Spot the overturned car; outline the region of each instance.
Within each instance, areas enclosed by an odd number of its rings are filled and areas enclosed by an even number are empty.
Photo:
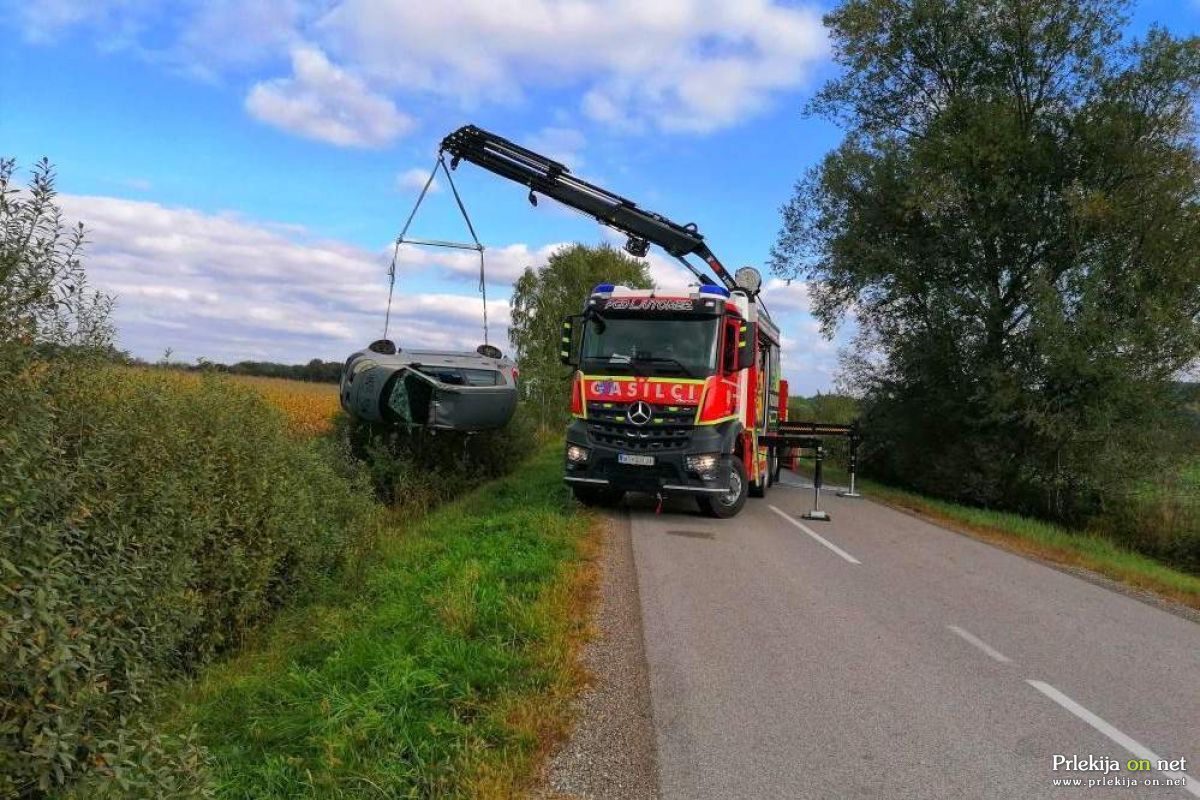
[[[390,340],[382,339],[350,356],[344,366],[340,387],[341,405],[351,416],[366,422],[469,432],[500,428],[507,424],[514,414],[517,402],[516,365],[493,346],[483,345],[473,352],[398,350]]]

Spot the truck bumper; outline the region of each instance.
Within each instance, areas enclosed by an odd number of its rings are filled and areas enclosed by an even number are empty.
[[[731,446],[730,425],[696,427],[686,447],[668,450],[625,450],[592,442],[581,419],[569,425],[567,436],[567,450],[573,445],[588,450],[587,461],[573,462],[564,455],[564,480],[568,485],[605,487],[623,491],[671,494],[725,494],[729,489]],[[718,454],[718,464],[711,477],[707,478],[687,468],[687,456]],[[622,464],[618,458],[622,454],[654,457],[653,465]]]

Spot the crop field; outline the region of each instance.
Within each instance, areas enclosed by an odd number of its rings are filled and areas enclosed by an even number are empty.
[[[337,384],[321,383],[266,377],[236,375],[228,377],[231,381],[248,386],[259,392],[274,406],[283,411],[287,418],[289,431],[293,434],[303,436],[316,436],[330,431],[334,417],[340,409]]]
[[[270,405],[284,413],[289,433],[302,438],[322,435],[331,430],[334,418],[340,409],[337,384],[322,383],[281,378],[240,375],[221,375],[222,380],[251,389],[266,399]],[[198,373],[173,370],[152,370],[167,375],[166,379],[182,386],[196,387],[201,379]]]

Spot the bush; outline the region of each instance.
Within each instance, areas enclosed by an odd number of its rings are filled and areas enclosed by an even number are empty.
[[[521,405],[512,420],[502,429],[473,433],[438,431],[417,427],[411,429],[372,425],[341,415],[336,437],[352,456],[362,461],[371,475],[378,498],[400,512],[421,513],[487,480],[507,473],[531,454],[538,440],[532,415],[525,405]]]
[[[234,645],[276,606],[334,574],[371,543],[373,505],[364,479],[338,470],[325,442],[288,437],[283,417],[253,392],[212,376],[204,379],[69,360],[0,362],[0,619],[0,797],[36,797],[75,783],[82,796],[182,795],[203,790],[203,754],[185,738],[163,736],[141,724],[159,686]]]
[[[1128,490],[1111,498],[1102,513],[1090,522],[1094,528],[1126,546],[1139,551],[1194,574],[1200,574],[1200,461],[1187,469],[1171,471],[1152,479],[1131,481]]]

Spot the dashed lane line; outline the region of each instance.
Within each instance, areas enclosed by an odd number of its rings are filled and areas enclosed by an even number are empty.
[[[1162,759],[1147,747],[1133,739],[1047,683],[1033,680],[1026,680],[1029,684],[1083,721],[1138,758],[1147,760],[1156,765]],[[1181,787],[1194,796],[1200,797],[1200,786],[1183,773],[1164,770],[1158,770],[1163,774],[1174,780],[1185,779]]]
[[[1010,663],[1011,659],[1006,656],[977,637],[959,626],[953,625],[946,626],[958,636],[998,662],[1003,663]]]

